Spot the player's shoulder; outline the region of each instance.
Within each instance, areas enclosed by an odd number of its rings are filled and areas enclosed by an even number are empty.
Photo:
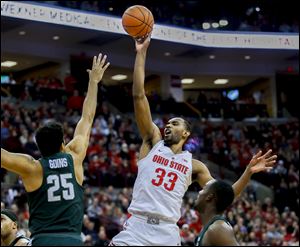
[[[227,235],[233,232],[233,229],[231,225],[229,225],[226,221],[219,219],[221,220],[217,220],[212,224],[211,224],[207,231],[207,234],[211,236],[212,238],[216,237],[221,234]]]
[[[192,159],[193,174],[194,173],[196,173],[201,172],[205,167],[206,169],[206,165],[202,162],[196,159]]]
[[[18,240],[15,244],[14,246],[31,246],[31,240],[28,238],[24,236],[20,236],[19,235]]]
[[[143,143],[147,144],[150,149],[156,145],[156,144],[162,140],[162,136],[159,128],[156,124],[152,122],[152,129],[151,131],[150,129],[148,134],[143,136]]]
[[[146,139],[144,140],[143,141],[143,145],[147,146],[148,149],[152,151],[153,150],[159,149],[157,148],[160,147],[160,151],[164,150],[164,143],[162,139]]]
[[[209,227],[205,235],[206,238],[210,245],[219,246],[235,246],[239,245],[235,238],[234,233],[232,226],[223,220],[217,220]]]
[[[23,159],[22,161],[27,167],[27,173],[30,174],[36,173],[37,171],[41,170],[41,164],[40,160],[36,159],[30,155],[26,154],[19,154],[22,155],[25,159],[25,163]]]
[[[86,153],[85,152],[85,147],[84,149],[85,142],[83,136],[79,135],[77,136],[75,136],[66,146],[64,152],[65,150],[65,153],[69,154],[74,158],[72,159],[77,159],[77,158],[81,159],[83,155],[85,158]]]
[[[205,164],[204,163],[198,160],[193,158],[192,161],[193,164],[201,166]]]

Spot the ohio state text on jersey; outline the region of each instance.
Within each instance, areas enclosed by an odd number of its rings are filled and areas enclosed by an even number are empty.
[[[192,181],[191,177],[192,173],[192,154],[187,151],[184,151],[179,154],[174,154],[170,148],[164,145],[164,141],[162,140],[153,147],[147,156],[138,162],[138,175],[133,190],[133,198],[128,210],[130,214],[153,215],[157,216],[162,219],[176,223],[180,219],[181,215],[180,209],[182,204],[182,200],[185,193]]]

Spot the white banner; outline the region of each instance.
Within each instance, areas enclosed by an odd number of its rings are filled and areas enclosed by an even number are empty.
[[[167,26],[156,24],[155,23],[152,38],[166,41],[208,47],[231,48],[246,48],[269,49],[299,50],[299,34],[269,33],[222,32],[204,32],[181,28]],[[1,16],[25,19],[29,20],[56,24],[95,30],[122,34],[126,34],[122,26],[121,18],[112,17],[99,14],[93,14],[77,10],[73,10],[54,6],[45,5],[13,1],[1,1]]]

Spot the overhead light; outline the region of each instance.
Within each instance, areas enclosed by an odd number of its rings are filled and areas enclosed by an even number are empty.
[[[113,7],[109,7],[109,11],[113,11]]]
[[[250,60],[251,58],[251,56],[247,55],[243,58],[245,58],[245,60]]]
[[[169,52],[165,52],[164,55],[166,56],[170,56],[172,54]]]
[[[119,74],[115,75],[110,78],[117,81],[119,81],[127,79],[127,75]]]
[[[18,62],[12,61],[4,61],[6,62],[1,62],[1,67],[12,67],[18,64],[16,63]]]
[[[181,80],[181,83],[184,84],[191,84],[196,80],[192,78],[185,78]]]
[[[227,79],[216,79],[214,82],[214,84],[222,85],[223,84],[227,84],[229,80]]]
[[[59,40],[61,38],[58,36],[53,36],[53,40]]]
[[[258,12],[261,10],[259,9],[261,8],[257,7],[254,9]]]
[[[228,25],[228,21],[224,19],[219,21],[220,26],[227,26]]]
[[[25,31],[21,31],[20,30],[19,35],[25,35],[27,33]]]
[[[215,59],[215,55],[211,55],[210,54],[209,59]]]
[[[213,23],[212,24],[213,29],[214,28],[218,28],[219,27],[219,23],[215,22]]]
[[[209,29],[210,27],[210,23],[206,22],[205,21],[202,25],[202,28],[205,29]]]

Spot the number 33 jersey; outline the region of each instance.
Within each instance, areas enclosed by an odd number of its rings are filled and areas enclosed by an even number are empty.
[[[153,147],[147,156],[138,162],[138,175],[135,182],[133,190],[133,198],[128,210],[130,214],[154,215],[166,220],[176,223],[180,219],[181,215],[180,211],[184,195],[192,181],[192,154],[187,151],[184,151],[179,154],[174,154],[170,148],[164,145],[164,141],[160,141]]]

